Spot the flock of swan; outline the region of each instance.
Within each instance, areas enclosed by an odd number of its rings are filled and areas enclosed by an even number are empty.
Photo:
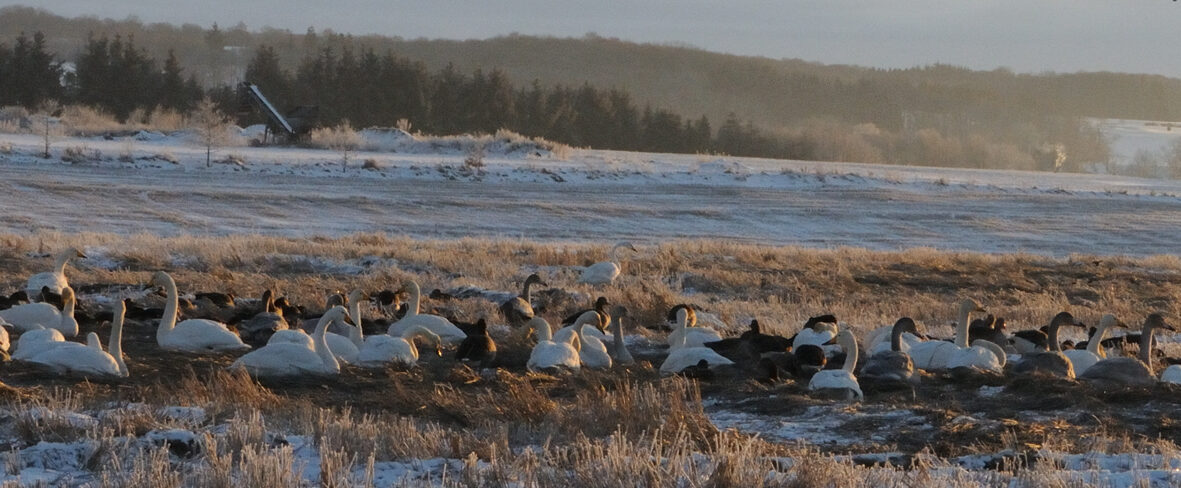
[[[25,288],[0,302],[0,352],[10,352],[9,328],[18,336],[10,359],[31,363],[61,375],[126,377],[130,374],[123,354],[122,337],[127,313],[159,315],[155,338],[159,349],[197,354],[240,354],[229,367],[244,370],[257,377],[340,374],[345,363],[367,368],[416,365],[423,352],[439,356],[453,348],[456,359],[488,368],[496,365],[497,348],[484,319],[468,325],[420,310],[421,292],[418,284],[409,280],[396,292],[369,293],[360,289],[330,297],[322,315],[304,320],[299,309],[267,290],[246,316],[236,316],[232,326],[212,318],[189,318],[178,322],[182,301],[175,280],[165,271],[155,272],[147,286],[165,295],[163,309],[146,310],[129,299],[113,301],[110,336],[105,347],[96,332],[90,332],[82,343],[69,340],[80,334],[75,312],[77,297],[64,274],[67,262],[84,254],[72,248],[58,254],[53,270],[31,276]],[[1063,343],[1058,339],[1060,327],[1086,327],[1067,312],[1058,313],[1041,329],[1007,333],[1003,319],[978,317],[986,311],[970,298],[955,303],[956,327],[951,341],[925,337],[914,320],[904,317],[892,325],[873,329],[860,345],[852,330],[831,315],[812,317],[790,338],[766,333],[756,320],[738,337],[724,337],[715,329],[697,323],[702,312],[689,305],[678,305],[667,312],[667,354],[660,363],[660,373],[703,377],[725,372],[773,380],[790,376],[820,394],[849,399],[863,399],[862,381],[884,386],[914,386],[922,380],[921,372],[968,371],[1005,375],[1039,375],[1127,385],[1150,385],[1158,382],[1181,383],[1181,365],[1169,365],[1159,376],[1155,375],[1153,345],[1156,330],[1176,330],[1158,313],[1148,315],[1139,331],[1137,357],[1121,355],[1122,348],[1106,335],[1127,325],[1111,314],[1102,316],[1084,344]],[[535,337],[526,367],[530,371],[576,371],[582,368],[603,369],[636,363],[623,334],[628,311],[600,296],[591,308],[574,313],[555,327],[532,308],[531,287],[548,285],[536,273],[524,280],[521,294],[498,305],[505,323]],[[612,249],[612,260],[586,267],[580,283],[608,284],[620,274],[617,252],[635,247],[623,242]],[[234,296],[208,292],[197,298],[218,307],[241,309]],[[362,322],[361,303],[374,301],[384,322]],[[386,333],[366,334],[364,324],[383,326]],[[194,308],[186,297],[186,311]]]

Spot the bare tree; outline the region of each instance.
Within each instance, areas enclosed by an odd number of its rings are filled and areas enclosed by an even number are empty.
[[[49,99],[39,104],[36,113],[32,116],[34,129],[42,136],[43,142],[43,158],[50,158],[50,147],[52,142],[55,137],[62,135],[63,131],[59,123],[55,123],[55,119],[61,116],[62,108],[60,103],[55,100]]]
[[[342,152],[342,172],[347,170],[349,152],[358,148],[362,141],[359,133],[351,127],[350,123],[346,120],[336,127],[328,128],[320,128],[315,130],[310,134],[310,138],[313,144]]]
[[[207,149],[207,167],[211,167],[211,155],[213,149],[226,143],[228,138],[228,130],[232,122],[228,116],[221,112],[210,98],[206,97],[191,111],[189,118],[189,126],[196,131],[199,140]]]

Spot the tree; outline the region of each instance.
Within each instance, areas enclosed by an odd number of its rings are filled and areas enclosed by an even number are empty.
[[[50,146],[53,138],[61,134],[62,130],[59,124],[55,124],[55,120],[61,115],[61,107],[60,103],[52,99],[43,101],[37,108],[37,111],[33,117],[34,126],[43,138],[43,158],[50,158]]]
[[[361,139],[360,134],[353,129],[348,121],[344,120],[339,126],[328,128],[319,128],[312,131],[309,135],[311,141],[315,144],[337,150],[342,152],[342,171],[347,171],[348,157],[349,152],[356,149],[361,144]]]
[[[196,106],[190,114],[189,125],[197,134],[199,140],[207,149],[207,167],[211,167],[211,154],[213,149],[227,142],[227,134],[232,120],[219,110],[217,104],[208,97],[204,97]]]

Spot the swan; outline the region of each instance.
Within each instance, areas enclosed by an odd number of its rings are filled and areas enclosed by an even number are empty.
[[[19,290],[6,297],[4,296],[0,296],[0,310],[8,309],[21,304],[29,303],[27,292],[23,290]]]
[[[613,336],[612,345],[610,352],[614,361],[619,364],[626,365],[634,364],[635,360],[628,349],[625,343],[623,333],[623,319],[627,316],[628,310],[622,306],[616,306],[612,311],[612,321],[610,327]]]
[[[983,319],[974,319],[969,327],[969,342],[974,342],[977,340],[985,340],[994,343],[1006,350],[1014,348],[1005,333],[1006,327],[1004,317],[994,317],[991,313]]]
[[[634,246],[630,242],[622,241],[615,244],[612,248],[609,254],[610,260],[595,263],[583,269],[577,282],[582,283],[596,285],[609,284],[620,274],[621,270],[619,263],[618,252],[623,249],[629,249],[634,252],[638,252]]]
[[[9,323],[16,329],[22,331],[27,331],[39,328],[38,326],[55,329],[67,337],[75,337],[78,333],[78,323],[74,316],[76,304],[75,292],[71,288],[67,287],[61,291],[65,309],[59,310],[51,304],[41,302],[24,304],[5,310],[0,310],[0,318]]]
[[[1014,364],[1012,371],[1016,374],[1029,374],[1038,373],[1074,379],[1078,373],[1069,357],[1062,352],[1061,345],[1058,339],[1059,335],[1059,330],[1062,325],[1080,325],[1069,312],[1061,312],[1052,319],[1047,330],[1048,344],[1051,351],[1024,354],[1018,362]]]
[[[158,345],[167,350],[197,353],[220,352],[250,349],[251,347],[243,342],[239,336],[226,328],[225,324],[205,319],[190,319],[177,323],[178,294],[175,282],[166,272],[160,271],[152,275],[151,285],[164,287],[167,297],[164,313],[159,323],[156,336]]]
[[[7,355],[10,348],[10,338],[6,327],[10,325],[1,318],[0,319],[0,351],[3,355]]]
[[[804,345],[815,345],[819,346],[827,344],[833,341],[838,332],[838,327],[835,316],[829,315],[823,315],[816,317],[812,317],[807,321],[802,329],[793,337],[792,342],[793,347],[798,347]]]
[[[612,359],[605,344],[599,339],[586,333],[586,326],[597,326],[599,321],[599,314],[594,311],[586,311],[573,324],[562,329],[559,334],[569,329],[578,336],[579,344],[579,355],[582,365],[594,369],[609,369],[612,364]]]
[[[497,349],[495,343],[488,333],[486,320],[482,318],[477,321],[473,334],[467,336],[460,344],[456,353],[456,359],[463,361],[478,361],[484,369],[491,366],[495,360]]]
[[[682,308],[677,313],[677,326],[669,335],[667,339],[670,348],[691,347],[703,347],[705,343],[721,341],[722,337],[718,332],[710,328],[704,327],[692,327],[688,326],[688,308]]]
[[[346,329],[346,335],[329,332],[325,332],[325,341],[332,353],[339,362],[347,364],[355,364],[358,360],[361,346],[364,342],[364,337],[361,325],[360,310],[360,301],[368,298],[362,289],[354,289],[346,296],[339,293],[330,296],[328,302],[341,301],[343,305],[331,305],[329,309],[336,306],[347,306],[353,325],[340,321],[335,322],[338,326]],[[344,300],[332,300],[338,296],[344,296]]]
[[[47,329],[39,326],[39,328],[22,333],[18,339],[16,349],[10,357],[15,360],[26,360],[31,358],[47,349],[60,345],[66,341],[64,336],[57,329]]]
[[[76,374],[88,376],[128,377],[128,370],[123,357],[121,343],[126,307],[125,301],[117,301],[114,312],[114,323],[111,329],[109,341],[110,353],[104,352],[96,334],[92,332],[88,335],[88,344],[69,342],[63,342],[53,347],[47,348],[27,359],[27,361],[46,367],[58,374]]]
[[[1090,367],[1080,378],[1103,383],[1113,383],[1134,386],[1149,386],[1156,383],[1156,379],[1151,368],[1153,337],[1153,332],[1158,328],[1176,330],[1165,323],[1161,314],[1153,313],[1146,318],[1141,330],[1139,358],[1120,357],[1101,360]]]
[[[715,368],[722,365],[733,365],[733,361],[704,346],[690,346],[686,344],[687,335],[683,334],[679,336],[680,343],[670,344],[670,353],[661,365],[660,370],[662,374],[676,374],[688,368],[697,366],[704,360],[709,368]],[[687,315],[683,308],[678,314],[678,322],[683,323],[680,317]]]
[[[902,317],[892,327],[890,350],[874,353],[868,358],[863,366],[860,374],[863,379],[881,382],[904,382],[918,385],[921,377],[917,372],[910,356],[903,349],[904,344],[903,336],[905,332],[917,336],[917,326],[911,317]]]
[[[65,267],[69,260],[75,257],[80,258],[86,258],[86,255],[76,248],[71,247],[64,250],[57,255],[54,267],[52,271],[34,274],[28,279],[25,290],[29,299],[41,296],[42,287],[47,287],[51,292],[60,294],[64,288],[68,287],[68,281],[64,273]]]
[[[1088,340],[1086,349],[1073,349],[1062,352],[1071,362],[1076,375],[1082,375],[1088,369],[1106,356],[1103,350],[1102,341],[1105,334],[1111,327],[1127,327],[1112,314],[1105,314],[1100,320],[1098,326]]]
[[[863,399],[863,394],[853,373],[858,357],[858,347],[855,339],[851,331],[847,329],[838,333],[836,339],[846,354],[845,360],[842,368],[833,370],[823,370],[816,373],[809,382],[808,389],[812,391],[831,391],[846,399],[852,399],[859,400]]]
[[[421,325],[440,337],[443,342],[449,344],[461,342],[466,336],[464,332],[448,320],[440,316],[420,313],[420,288],[416,282],[410,281],[406,286],[410,294],[409,309],[404,317],[389,326],[388,332],[390,336],[402,337],[407,330],[416,325]]]
[[[528,328],[535,332],[537,340],[527,363],[527,369],[532,372],[537,372],[550,369],[566,369],[576,371],[580,369],[581,362],[577,348],[579,344],[577,334],[564,334],[558,337],[553,337],[549,324],[544,318],[536,316],[527,323]]]
[[[535,273],[528,276],[524,282],[522,293],[518,296],[510,298],[500,305],[499,309],[509,324],[513,326],[519,326],[523,324],[534,317],[534,311],[531,305],[531,285],[549,286],[543,282],[538,274]]]
[[[310,350],[314,348],[314,342],[311,336],[301,329],[287,329],[275,332],[268,340],[267,344],[287,343],[299,345],[303,346]]]
[[[340,365],[325,341],[325,336],[328,326],[333,322],[354,323],[343,306],[335,306],[327,311],[319,320],[312,336],[314,344],[313,349],[290,343],[279,343],[269,344],[257,350],[250,352],[235,360],[230,369],[242,368],[254,376],[293,376],[307,374],[333,375],[340,373]]]
[[[958,308],[958,317],[955,343],[937,340],[927,340],[920,343],[911,345],[908,352],[914,362],[915,366],[924,371],[932,371],[946,369],[953,354],[958,351],[962,341],[962,347],[968,347],[967,330],[971,313],[976,312],[984,312],[983,308],[971,298],[960,301]]]
[[[592,309],[585,309],[577,311],[563,319],[561,323],[562,327],[572,324],[581,316],[588,311],[596,311],[599,315],[599,322],[596,326],[596,330],[591,332],[602,340],[606,339],[606,335],[602,333],[606,328],[610,320],[610,314],[607,309],[609,302],[606,297],[600,295],[596,300]]]
[[[389,363],[395,363],[405,367],[411,367],[415,365],[420,356],[420,352],[415,343],[415,339],[421,339],[433,347],[435,356],[441,356],[440,343],[440,338],[424,326],[416,325],[408,329],[403,337],[393,337],[386,335],[375,335],[366,339],[358,357],[358,365],[369,368],[382,367]]]

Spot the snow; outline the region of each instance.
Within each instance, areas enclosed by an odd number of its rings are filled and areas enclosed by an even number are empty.
[[[350,168],[342,171],[339,152],[295,147],[230,147],[217,150],[214,160],[233,155],[245,164],[204,166],[204,150],[188,142],[185,134],[138,133],[133,139],[131,164],[117,160],[128,141],[86,137],[54,141],[54,154],[81,145],[102,157],[74,164],[36,157],[41,140],[29,134],[0,134],[0,141],[13,143],[13,152],[0,155],[0,202],[10,213],[0,224],[0,232],[23,233],[41,231],[222,235],[241,233],[299,236],[381,232],[431,238],[482,236],[558,241],[615,241],[623,238],[647,244],[681,238],[717,238],[746,242],[824,247],[853,246],[881,249],[920,247],[988,252],[1026,252],[1057,256],[1075,253],[1149,255],[1173,252],[1181,222],[1181,182],[1116,176],[770,160],[753,158],[572,150],[566,159],[525,149],[518,142],[486,142],[482,168],[464,166],[465,148],[476,144],[472,138],[447,138],[428,143],[395,130],[366,132],[373,146],[350,155]],[[375,160],[377,169],[360,169],[361,160]],[[95,267],[117,266],[96,258]]]

